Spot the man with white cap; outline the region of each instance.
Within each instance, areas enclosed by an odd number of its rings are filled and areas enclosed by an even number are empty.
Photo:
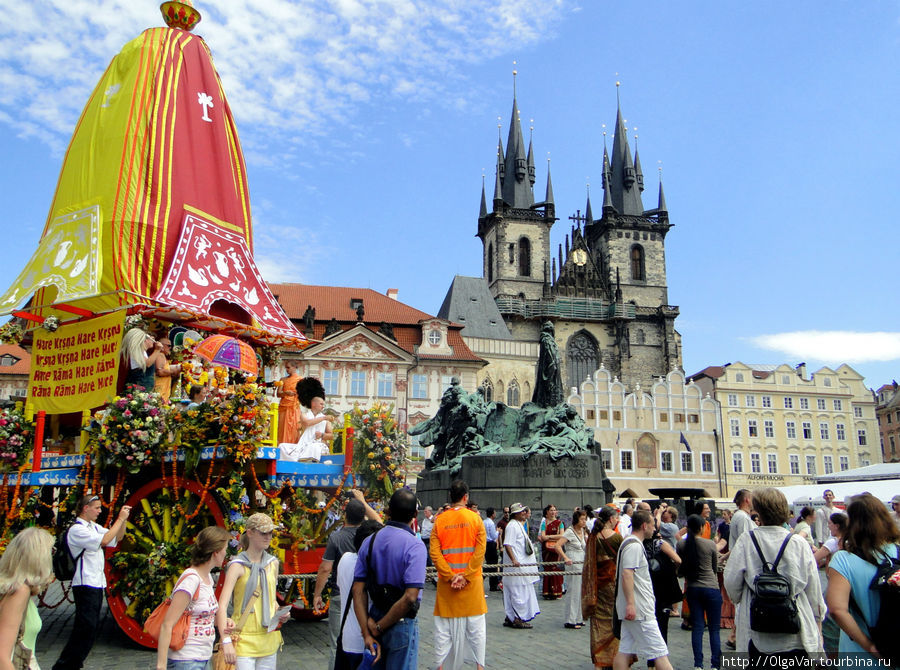
[[[504,577],[503,581],[504,605],[506,616],[503,626],[521,629],[533,628],[529,622],[540,612],[533,584],[538,581],[535,551],[524,526],[529,510],[521,503],[517,502],[510,505],[510,520],[503,535],[504,557]]]

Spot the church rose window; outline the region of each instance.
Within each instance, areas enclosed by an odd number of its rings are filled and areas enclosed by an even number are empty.
[[[566,353],[569,387],[579,388],[582,383],[599,368],[599,353],[597,344],[593,337],[585,331],[581,330],[573,335],[569,340]]]

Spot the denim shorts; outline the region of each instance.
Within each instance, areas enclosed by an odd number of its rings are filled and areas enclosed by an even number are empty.
[[[167,670],[211,670],[211,660],[167,660]]]

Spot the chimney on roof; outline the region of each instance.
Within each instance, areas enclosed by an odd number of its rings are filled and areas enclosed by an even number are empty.
[[[800,378],[806,380],[806,363],[802,362],[795,367],[796,372]]]
[[[398,293],[399,293],[398,289],[394,288],[389,288],[386,292],[387,297],[394,300],[398,300]]]

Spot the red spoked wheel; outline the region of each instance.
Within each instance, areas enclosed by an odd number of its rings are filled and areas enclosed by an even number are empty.
[[[132,507],[126,535],[118,547],[107,550],[107,599],[110,610],[121,630],[136,643],[149,648],[156,648],[156,640],[143,632],[143,623],[149,615],[168,595],[181,572],[189,563],[190,544],[202,528],[212,525],[225,526],[224,514],[211,491],[205,492],[201,485],[192,480],[180,480],[178,496],[159,479],[154,479],[132,494],[125,503]]]

